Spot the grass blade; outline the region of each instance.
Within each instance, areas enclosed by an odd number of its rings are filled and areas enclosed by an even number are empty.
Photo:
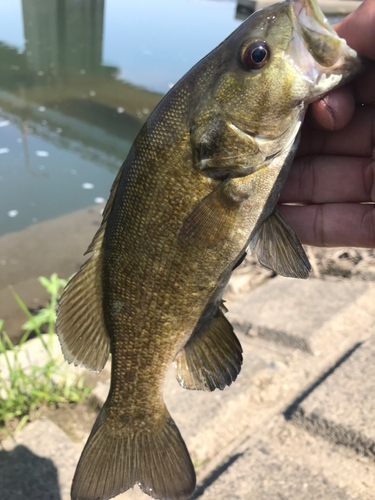
[[[68,371],[64,369],[66,365],[60,358],[53,358],[54,327],[56,320],[55,308],[61,288],[67,282],[58,278],[57,274],[53,274],[50,279],[40,277],[40,281],[50,294],[50,302],[33,316],[16,292],[12,289],[13,296],[17,303],[28,319],[27,328],[18,345],[14,345],[3,329],[4,321],[0,319],[0,353],[8,370],[8,375],[0,378],[0,426],[8,435],[12,436],[6,426],[10,420],[18,419],[15,432],[23,428],[30,419],[30,412],[39,416],[43,407],[58,403],[79,402],[86,398],[91,388],[85,387],[83,377],[79,377],[74,384],[69,377]],[[34,331],[49,360],[42,366],[31,365],[30,357],[22,355],[22,359],[18,357],[23,350],[29,338],[31,331]],[[40,328],[43,323],[48,325],[48,339],[49,347]],[[56,384],[51,377],[57,375],[60,381]]]

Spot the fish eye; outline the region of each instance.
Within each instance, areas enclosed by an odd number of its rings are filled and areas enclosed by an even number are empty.
[[[263,41],[256,41],[248,45],[243,48],[241,52],[241,56],[240,60],[242,65],[246,70],[259,69],[265,65],[268,61],[270,56],[270,51],[268,45]]]

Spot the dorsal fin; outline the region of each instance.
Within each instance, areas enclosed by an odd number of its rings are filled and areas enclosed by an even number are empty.
[[[64,356],[67,361],[76,365],[83,366],[93,371],[100,371],[106,363],[110,350],[110,340],[105,327],[102,309],[101,276],[102,261],[100,249],[81,267],[79,272],[69,281],[59,302],[56,327]]]
[[[87,368],[93,371],[100,371],[107,361],[110,350],[110,339],[105,326],[102,305],[102,253],[101,249],[106,226],[123,168],[121,168],[112,186],[110,195],[103,213],[102,223],[85,253],[95,252],[81,268],[79,272],[70,280],[65,289],[58,306],[56,327],[64,356],[67,361]]]
[[[101,249],[102,242],[106,226],[116,194],[118,185],[123,171],[123,165],[119,171],[111,187],[110,195],[103,211],[101,225],[95,235],[92,241],[84,254],[85,255],[94,251]]]

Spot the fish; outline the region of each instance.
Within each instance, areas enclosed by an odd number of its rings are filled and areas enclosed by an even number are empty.
[[[307,279],[311,267],[296,233],[275,206],[298,146],[301,127],[308,105],[361,72],[362,60],[329,25],[315,0],[287,0],[254,13],[217,47],[193,67],[164,97],[149,117],[134,142],[113,184],[100,227],[87,250],[92,255],[67,285],[58,305],[57,331],[66,361],[100,372],[111,354],[111,385],[108,397],[95,422],[78,464],[72,484],[72,500],[107,500],[137,485],[149,496],[162,500],[186,500],[193,494],[196,483],[195,471],[184,441],[163,400],[162,389],[168,367],[173,363],[179,385],[191,390],[222,390],[236,380],[242,366],[242,348],[227,318],[222,296],[233,270],[242,262],[248,251],[254,251],[261,264],[284,276]]]

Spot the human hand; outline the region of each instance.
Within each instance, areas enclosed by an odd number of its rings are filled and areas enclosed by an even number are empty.
[[[279,208],[288,219],[298,235],[302,243],[318,246],[342,246],[375,247],[375,133],[375,63],[353,82],[331,92],[327,96],[311,105],[302,130],[301,143],[286,183],[279,200]],[[339,35],[347,40],[348,44],[361,55],[375,61],[375,0],[365,0],[358,8],[335,27]],[[289,206],[282,203],[297,203],[303,206]]]

